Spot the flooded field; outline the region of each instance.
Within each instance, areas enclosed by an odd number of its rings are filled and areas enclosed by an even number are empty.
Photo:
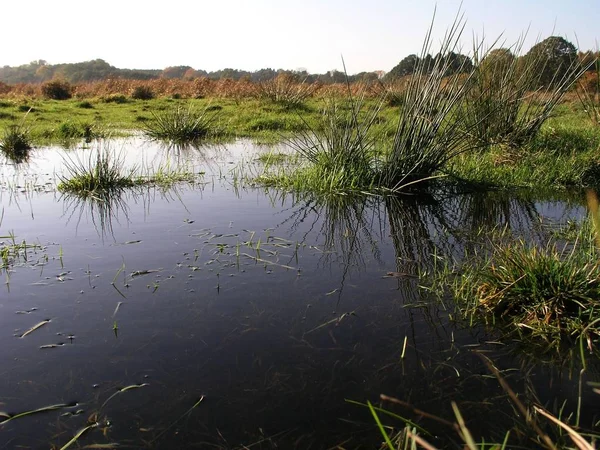
[[[518,393],[566,416],[579,410],[581,423],[591,427],[600,417],[600,407],[591,382],[600,382],[597,360],[581,375],[577,361],[540,354],[521,343],[502,340],[493,328],[475,327],[455,314],[451,299],[441,302],[420,286],[420,277],[448,258],[461,258],[466,251],[485,247],[489,235],[504,227],[533,241],[570,220],[577,220],[587,214],[582,196],[536,197],[496,193],[433,193],[423,196],[345,198],[329,201],[252,187],[239,181],[239,171],[267,149],[244,142],[180,151],[130,139],[110,143],[129,166],[144,169],[181,166],[200,176],[193,182],[177,184],[170,189],[146,186],[129,190],[107,202],[61,194],[56,189],[66,159],[86,158],[87,149],[38,148],[26,166],[0,165],[2,215],[0,238],[12,250],[4,255],[0,299],[0,448],[379,448],[383,439],[365,402],[381,406],[423,428],[431,442],[461,447],[455,430],[414,410],[453,420],[451,401],[455,401],[473,434],[501,438],[514,425],[515,415],[508,395],[488,369],[481,355],[489,358]],[[397,418],[381,415],[386,424],[400,430],[405,424]],[[380,401],[380,393],[399,399],[411,406]]]

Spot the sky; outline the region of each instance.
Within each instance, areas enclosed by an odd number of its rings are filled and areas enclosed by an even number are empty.
[[[552,35],[561,35],[583,50],[595,49],[600,41],[600,0],[355,0],[179,0],[157,1],[121,0],[84,1],[78,0],[4,0],[2,7],[0,66],[15,66],[42,59],[51,64],[81,62],[100,58],[119,68],[154,69],[183,65],[210,71],[231,68],[253,71],[263,68],[304,69],[312,73],[323,73],[334,69],[341,70],[343,56],[348,73],[379,70],[388,71],[407,55],[420,52],[424,37],[436,12],[433,34],[434,42],[439,41],[460,10],[467,24],[461,41],[466,54],[471,49],[473,34],[491,43],[499,37],[509,46],[528,30],[524,49],[530,48],[536,41]]]

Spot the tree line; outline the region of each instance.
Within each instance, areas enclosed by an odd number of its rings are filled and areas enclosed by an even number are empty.
[[[337,70],[332,70],[322,74],[311,74],[304,70],[291,71],[289,70],[265,68],[253,72],[229,68],[210,72],[195,69],[189,66],[173,66],[161,70],[123,69],[117,68],[102,59],[76,63],[60,64],[49,64],[42,59],[16,67],[5,66],[0,68],[0,81],[8,84],[29,83],[41,83],[59,78],[74,84],[116,78],[140,80],[147,80],[163,78],[170,79],[185,79],[206,78],[215,80],[224,79],[240,80],[245,79],[255,82],[268,81],[282,74],[293,75],[296,79],[310,83],[318,82],[324,84],[379,80],[392,81],[414,73],[417,67],[433,70],[440,57],[436,55],[426,55],[422,57],[412,54],[403,59],[387,73],[381,71],[365,72],[349,75]],[[586,65],[599,56],[599,52],[578,52],[573,44],[561,37],[552,36],[533,46],[528,53],[522,56],[515,55],[510,49],[504,48],[496,49],[487,54],[485,59],[492,59],[531,58],[544,55],[546,62],[540,69],[543,73],[540,79],[545,83],[550,83],[551,79],[577,61]],[[450,59],[449,64],[443,64],[449,75],[462,71],[469,72],[474,63],[469,56],[455,53],[451,53],[445,57]]]

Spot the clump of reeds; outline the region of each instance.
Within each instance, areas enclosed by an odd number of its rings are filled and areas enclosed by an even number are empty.
[[[257,88],[258,96],[269,101],[291,107],[298,106],[313,95],[319,86],[314,83],[309,83],[293,74],[283,73],[272,79],[258,83]]]
[[[32,147],[30,130],[22,124],[14,124],[8,126],[4,131],[2,138],[0,141],[0,151],[3,153],[5,157],[16,163],[20,163],[24,162],[28,159],[30,151]]]
[[[373,132],[382,104],[381,100],[371,107],[367,104],[363,95],[356,98],[349,92],[346,100],[329,99],[324,108],[317,126],[307,125],[307,129],[300,132],[296,137],[289,141],[289,145],[310,163],[309,167],[295,175],[301,183],[304,178],[306,190],[327,191],[347,191],[368,190],[376,187],[377,169],[377,133]]]
[[[58,189],[63,192],[73,193],[84,196],[93,195],[103,195],[109,193],[118,191],[125,188],[134,186],[134,169],[126,169],[122,158],[113,151],[107,148],[99,147],[95,152],[91,152],[87,161],[78,158],[74,159],[68,158],[65,161],[66,176],[61,176]]]
[[[86,143],[90,143],[94,139],[103,137],[106,134],[104,130],[92,123],[86,122],[76,122],[69,120],[61,123],[54,131],[54,135],[59,139],[67,141],[75,139],[84,139]]]
[[[486,146],[498,144],[519,148],[531,141],[565,94],[586,70],[575,57],[568,67],[557,67],[550,81],[543,81],[545,69],[549,64],[550,57],[545,51],[530,52],[526,55],[521,55],[525,37],[523,37],[509,48],[499,48],[480,56],[476,50],[474,58],[475,72],[470,81],[469,95],[466,96],[466,120],[470,127],[469,138],[477,145]]]
[[[179,104],[174,107],[164,111],[152,113],[153,119],[145,123],[144,133],[151,139],[158,140],[167,141],[178,144],[183,144],[198,141],[218,134],[215,123],[218,116],[216,110],[209,111],[208,108],[201,110],[195,108],[191,105],[186,106]]]
[[[410,183],[429,178],[455,156],[474,147],[465,137],[470,128],[465,123],[461,106],[468,91],[470,81],[474,74],[468,58],[463,58],[458,67],[454,67],[452,55],[459,50],[459,43],[466,24],[461,17],[457,17],[444,36],[438,53],[433,59],[429,56],[431,47],[433,24],[427,32],[420,57],[414,73],[406,82],[404,88],[398,93],[396,101],[400,104],[398,124],[391,149],[385,161],[381,175],[380,184],[395,192]]]

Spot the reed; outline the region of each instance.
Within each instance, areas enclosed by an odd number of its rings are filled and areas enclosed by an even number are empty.
[[[453,68],[451,54],[459,51],[459,45],[465,26],[462,16],[457,16],[445,34],[435,59],[430,57],[432,42],[433,21],[426,35],[419,60],[414,75],[409,78],[403,90],[399,92],[397,101],[403,106],[399,109],[398,123],[391,150],[384,162],[379,184],[393,191],[397,191],[414,182],[428,179],[454,157],[473,148],[472,144],[465,138],[471,126],[466,126],[462,105],[469,91],[470,81],[476,73],[469,66],[465,57],[458,68]]]
[[[550,82],[543,83],[542,78],[546,67],[549,63],[549,57],[546,52],[529,53],[523,56],[523,47],[526,36],[522,36],[514,45],[507,49],[497,49],[483,55],[476,51],[474,57],[475,71],[470,80],[469,94],[465,98],[466,119],[470,129],[469,136],[474,145],[488,146],[498,144],[519,148],[530,142],[550,116],[556,106],[575,82],[580,78],[587,68],[575,60],[566,68],[558,67]],[[477,47],[482,48],[482,42]]]

